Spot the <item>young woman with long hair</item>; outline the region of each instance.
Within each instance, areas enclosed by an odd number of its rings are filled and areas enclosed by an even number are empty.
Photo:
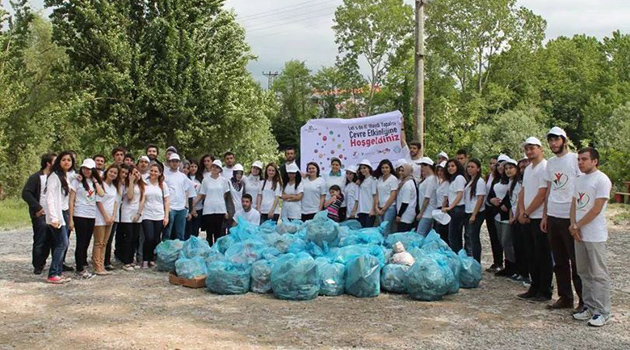
[[[230,192],[234,208],[234,212],[230,213],[232,217],[236,211],[242,210],[242,196],[246,190],[246,184],[244,176],[244,167],[240,164],[235,164],[232,170],[232,176],[229,180],[230,188]],[[231,222],[228,227],[232,227]]]
[[[262,171],[263,164],[259,161],[254,161],[250,168],[250,172],[245,178],[245,193],[250,195],[253,198],[252,207],[260,211],[260,209],[258,206],[258,194],[259,196],[263,180]]]
[[[450,184],[446,178],[447,171],[446,166],[447,161],[443,161],[436,165],[436,175],[438,183],[438,186],[436,190],[436,209],[442,210],[442,208],[448,206],[448,196]],[[435,231],[439,234],[442,240],[448,243],[449,241],[449,225],[443,225],[436,221],[435,222],[434,227]]]
[[[191,208],[191,219],[187,221],[186,228],[186,234],[185,238],[186,240],[192,236],[199,237],[199,230],[201,226],[201,221],[203,213],[203,202],[201,201],[196,204],[194,216]],[[191,159],[190,162],[188,178],[192,181],[195,194],[194,192],[195,197],[198,195],[203,181],[203,177],[202,170],[199,164],[196,160]],[[192,201],[190,205],[192,209]]]
[[[337,185],[341,190],[342,194],[343,194],[346,181],[346,177],[342,170],[342,163],[339,158],[333,157],[330,161],[330,171],[324,173],[323,177],[326,183],[326,196],[325,200],[328,201],[330,198],[329,190],[333,185]],[[339,210],[339,215],[340,221],[344,221],[347,216],[347,200],[344,195],[344,200]]]
[[[278,221],[281,211],[279,203],[282,192],[282,180],[277,165],[274,163],[270,163],[265,167],[264,176],[264,180],[261,182],[260,189],[257,200],[257,207],[261,215],[261,223],[269,220]]]
[[[503,249],[501,245],[498,233],[497,221],[493,218],[499,213],[499,206],[492,203],[500,202],[501,198],[496,195],[495,187],[501,180],[504,176],[504,168],[498,162],[494,162],[494,164],[491,168],[492,173],[488,177],[486,184],[487,195],[485,203],[486,213],[486,226],[488,230],[491,245],[493,260],[493,264],[486,270],[489,272],[495,273],[503,268]],[[491,160],[491,164],[498,159],[506,156],[502,155]]]
[[[304,189],[299,169],[296,164],[289,164],[286,168],[288,179],[287,183],[284,184],[282,197],[283,203],[283,218],[285,217],[289,220],[301,220],[301,203],[304,193]]]
[[[63,269],[63,259],[68,246],[68,230],[67,225],[69,221],[69,214],[68,216],[70,187],[67,180],[67,172],[73,168],[74,162],[73,158],[70,152],[62,152],[56,158],[46,182],[45,193],[45,202],[46,224],[50,226],[52,233],[53,242],[52,253],[52,259],[47,280],[49,283],[58,284],[64,283],[71,280],[62,275]]]
[[[377,196],[376,215],[378,215],[381,223],[387,221],[388,223],[384,231],[384,235],[388,235],[390,233],[396,219],[396,200],[398,189],[398,178],[391,161],[385,159],[380,162],[373,176],[377,179]]]
[[[511,204],[509,194],[513,180],[512,180],[518,173],[516,168],[517,162],[511,159],[508,159],[496,164],[496,167],[501,168],[501,178],[494,186],[495,198],[491,198],[491,203],[498,208],[497,213],[494,218],[499,240],[501,244],[502,250],[505,256],[504,268],[495,273],[495,275],[505,277],[510,277],[516,273],[513,239],[512,236],[512,228],[509,220],[510,218]],[[508,173],[507,168],[511,168],[509,172],[513,173],[511,178]]]
[[[88,250],[94,230],[97,209],[96,202],[96,197],[104,195],[101,179],[95,163],[92,159],[86,158],[79,169],[79,174],[75,178],[70,187],[69,206],[69,211],[70,221],[69,228],[71,232],[76,227],[76,236],[77,240],[75,250],[76,276],[82,279],[87,279],[94,276],[87,271],[88,261],[87,262]]]
[[[517,162],[516,168],[512,170],[509,164],[505,169],[512,182],[508,193],[510,200],[511,207],[510,216],[510,223],[512,228],[512,232],[514,251],[514,255],[516,267],[516,274],[510,278],[520,282],[531,282],[530,273],[527,256],[527,249],[524,235],[527,233],[519,222],[518,218],[522,209],[518,206],[518,199],[519,195],[522,190],[522,181],[524,169],[529,165],[529,160],[525,158]]]
[[[363,228],[369,227],[373,227],[376,219],[376,206],[378,202],[376,180],[372,175],[373,172],[371,164],[369,160],[364,159],[360,162],[358,178],[358,184],[359,188],[358,193],[358,219]]]
[[[209,154],[204,154],[201,158],[199,164],[200,167],[202,168],[197,171],[201,171],[203,178],[209,177],[212,173],[212,167],[214,160],[215,162],[215,158],[213,155]]]
[[[139,245],[139,237],[145,200],[145,183],[139,170],[134,166],[125,166],[130,170],[125,182],[121,212],[120,222],[119,227],[121,240],[120,247],[121,251],[119,257],[123,264],[124,271],[132,271],[136,265],[134,262],[134,255]]]
[[[104,262],[105,260],[105,251],[107,243],[111,234],[112,228],[117,216],[119,207],[118,199],[119,195],[119,178],[120,168],[117,164],[112,164],[104,171],[103,190],[103,195],[96,198],[96,204],[97,208],[94,231],[94,244],[92,253],[92,257],[95,274],[100,275],[109,275],[110,273],[105,268]]]
[[[353,165],[346,167],[346,177],[345,184],[343,192],[344,198],[347,208],[347,219],[357,219],[358,202],[359,188],[358,184],[357,167]]]
[[[206,233],[206,241],[211,245],[226,233],[222,229],[223,221],[228,218],[227,201],[231,200],[228,180],[221,176],[223,169],[223,163],[219,160],[215,160],[212,165],[211,170],[211,175],[204,178],[199,192],[193,203],[193,210],[192,215],[197,214],[194,208],[202,199],[204,204],[202,222],[204,230]]]
[[[486,193],[486,184],[482,176],[481,164],[478,159],[471,159],[467,164],[468,181],[466,185],[464,193],[465,213],[465,246],[467,254],[479,262],[481,262],[481,249],[480,232],[482,224],[484,220],[484,201]]]
[[[449,188],[447,200],[447,204],[442,206],[442,211],[449,214],[451,218],[449,225],[449,245],[453,251],[458,252],[463,248],[462,239],[462,233],[465,221],[465,213],[464,192],[467,182],[464,173],[463,165],[456,159],[450,159],[446,165],[446,180],[449,184]]]
[[[316,213],[323,210],[327,191],[326,185],[326,181],[320,177],[320,169],[317,163],[313,162],[307,163],[307,176],[302,180],[304,192],[301,203],[301,213],[302,221],[305,221],[313,219]]]
[[[142,267],[146,268],[154,266],[154,251],[157,245],[160,241],[163,230],[168,224],[169,220],[170,200],[169,188],[164,181],[163,170],[159,164],[155,163],[150,167],[149,179],[145,187],[145,201],[142,220],[142,225],[145,238],[143,246],[143,258]]]
[[[117,199],[118,205],[118,211],[113,224],[111,233],[106,247],[104,264],[107,271],[111,271],[115,269],[111,263],[112,244],[115,238],[114,255],[118,261],[122,261],[121,257],[123,237],[119,229],[121,213],[121,209],[125,187],[131,168],[127,166],[114,163],[120,167],[118,182],[118,195]]]
[[[433,210],[437,209],[439,204],[437,198],[438,180],[435,174],[434,162],[428,157],[424,157],[419,162],[421,167],[422,181],[418,187],[418,203],[419,211],[416,217],[418,221],[417,232],[425,237],[430,231],[433,228],[434,222],[432,215]]]
[[[405,162],[398,167],[398,173],[400,178],[400,182],[398,186],[395,208],[396,212],[396,216],[397,232],[408,232],[413,230],[416,214],[418,195],[418,191],[413,174],[414,170],[411,164]]]

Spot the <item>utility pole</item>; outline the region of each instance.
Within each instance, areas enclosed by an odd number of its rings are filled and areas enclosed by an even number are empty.
[[[272,72],[270,71],[266,73],[263,70],[263,75],[267,77],[268,81],[268,90],[272,90],[271,89],[273,82],[273,80],[280,74],[277,72]]]
[[[425,148],[424,145],[424,58],[425,54],[424,41],[424,4],[429,2],[429,0],[415,0],[415,14],[416,18],[415,25],[415,73],[414,106],[415,134],[418,140],[422,145],[420,152],[422,156]]]

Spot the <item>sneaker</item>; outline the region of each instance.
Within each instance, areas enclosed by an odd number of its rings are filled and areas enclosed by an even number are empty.
[[[132,267],[137,270],[137,269],[141,269],[142,268],[142,264],[137,264],[139,265],[133,265]]]
[[[92,274],[86,270],[82,270],[84,271],[78,272],[76,273],[76,277],[80,279],[89,279],[94,277],[94,274]]]
[[[583,301],[579,301],[578,305],[573,311],[574,313],[578,313],[585,309],[585,307]]]
[[[111,271],[115,270],[114,265],[113,267],[110,263],[110,265],[106,265],[105,268],[105,270],[110,271]]]
[[[509,277],[509,280],[515,282],[521,282],[523,281],[523,277],[521,275],[517,274],[513,274],[513,275]]]
[[[523,279],[522,285],[526,288],[530,288],[532,281],[531,283],[531,279],[525,278],[527,279]]]
[[[588,326],[597,327],[601,327],[605,325],[609,322],[610,317],[609,316],[607,317],[602,315],[596,314],[598,315],[595,315],[589,320],[587,324]]]
[[[63,284],[64,282],[62,278],[63,277],[57,276],[52,276],[47,278],[47,283],[56,284]]]
[[[487,269],[486,268],[486,272],[495,273],[502,269],[502,267],[501,265],[493,264]]]
[[[495,273],[495,276],[502,277],[507,277],[511,274],[509,270],[505,268],[503,268]]]
[[[68,265],[64,264],[62,266],[62,271],[67,272],[72,272],[76,270],[72,267]]]
[[[592,312],[587,308],[585,306],[583,309],[578,312],[573,313],[573,317],[575,320],[584,321],[590,320],[593,316]]]
[[[134,271],[134,269],[131,265],[127,264],[125,265],[123,265],[122,269],[129,272],[132,271]]]

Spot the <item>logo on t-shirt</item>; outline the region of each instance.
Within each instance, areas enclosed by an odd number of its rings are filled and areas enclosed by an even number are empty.
[[[590,195],[589,197],[588,193],[582,192],[578,192],[577,205],[577,210],[585,208],[589,203],[590,201]]]
[[[561,189],[568,183],[569,179],[567,175],[563,173],[555,173],[554,175],[553,186],[554,184],[554,189],[558,190]]]

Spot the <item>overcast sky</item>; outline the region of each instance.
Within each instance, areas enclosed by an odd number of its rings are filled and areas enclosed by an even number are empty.
[[[334,10],[344,0],[226,0],[225,6],[234,9],[238,15],[238,20],[247,30],[247,39],[258,60],[250,63],[249,68],[253,75],[266,87],[266,78],[262,75],[263,71],[280,71],[286,61],[293,59],[303,60],[314,72],[321,67],[334,64],[337,48],[334,42],[334,35],[331,29]],[[560,35],[571,36],[575,34],[585,34],[603,38],[618,29],[625,33],[630,33],[630,0],[517,0],[519,5],[527,7],[547,20],[547,38],[553,38]],[[43,8],[43,0],[32,0],[35,8]],[[411,4],[414,0],[404,0]]]

